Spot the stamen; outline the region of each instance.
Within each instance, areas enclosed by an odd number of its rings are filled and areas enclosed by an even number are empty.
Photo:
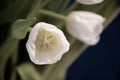
[[[34,43],[36,47],[36,50],[39,51],[47,51],[51,50],[56,49],[55,46],[59,44],[56,43],[58,43],[55,35],[49,31],[44,29],[40,29],[38,32],[37,36],[36,37],[36,41],[35,39]]]

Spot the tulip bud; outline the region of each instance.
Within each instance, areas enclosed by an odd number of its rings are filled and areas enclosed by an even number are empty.
[[[103,0],[75,0],[78,2],[82,4],[90,5],[97,4],[103,2]]]
[[[61,59],[62,55],[68,51],[70,46],[69,42],[67,40],[62,31],[55,26],[54,25],[42,22],[38,23],[33,27],[33,28],[30,33],[29,38],[26,45],[28,53],[29,53],[30,59],[31,59],[33,63],[38,64],[51,64],[56,62]]]
[[[66,22],[66,28],[68,32],[69,33],[75,38],[89,45],[93,45],[97,44],[98,40],[99,42],[100,37],[99,37],[103,30],[103,23],[105,20],[103,17],[97,14],[91,12],[83,11],[73,11],[75,12],[71,12],[68,16]]]

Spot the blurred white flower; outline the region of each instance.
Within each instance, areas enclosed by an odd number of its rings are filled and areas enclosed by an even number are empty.
[[[69,42],[67,40],[62,31],[55,26],[54,25],[42,22],[38,23],[37,23],[33,28],[30,33],[29,38],[26,44],[27,50],[29,54],[30,58],[31,59],[33,63],[38,64],[51,64],[56,62],[61,59],[62,55],[68,51],[70,46]]]
[[[100,38],[100,34],[102,33],[103,29],[103,23],[105,20],[106,19],[101,16],[97,14],[91,12],[83,11],[74,11],[70,13],[67,18],[66,23],[66,28],[68,32],[69,33],[74,37],[79,40],[84,42],[85,43],[89,45],[94,45],[98,43],[96,42],[98,42]]]
[[[103,0],[75,0],[78,2],[82,4],[90,5],[97,4],[103,2]]]

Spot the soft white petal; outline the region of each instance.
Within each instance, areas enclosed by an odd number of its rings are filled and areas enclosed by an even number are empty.
[[[79,40],[80,40],[89,45],[95,45],[99,40],[99,35],[102,33],[103,29],[103,23],[105,20],[103,17],[95,13],[84,11],[74,11],[68,15],[66,22],[66,28],[69,33],[74,37]]]
[[[68,51],[70,46],[69,42],[67,41],[66,37],[65,37],[63,32],[55,26],[54,25],[42,22],[41,22],[39,23],[38,23],[35,25],[30,33],[29,38],[26,44],[27,49],[31,60],[36,64],[51,64],[56,62],[61,59],[62,55]],[[44,29],[48,31],[53,36],[57,42],[56,41],[54,49],[51,50],[50,48],[50,50],[48,49],[41,51],[36,50],[36,47],[34,43],[38,34],[38,31]]]
[[[103,2],[103,0],[75,0],[78,2],[82,4],[89,5],[97,4]]]

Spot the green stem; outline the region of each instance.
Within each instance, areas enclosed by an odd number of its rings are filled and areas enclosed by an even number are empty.
[[[64,20],[66,20],[66,16],[64,16],[54,12],[48,10],[40,9],[38,12],[41,14],[53,17],[59,19],[66,21]]]
[[[12,59],[11,63],[12,62],[11,66],[12,64],[12,70],[11,68],[12,71],[10,80],[16,80],[16,66],[18,55],[17,50],[18,52],[18,46],[16,46],[13,52],[11,57]]]
[[[64,0],[64,2],[60,9],[60,12],[64,12],[62,11],[66,10],[67,7],[70,1],[68,0]]]
[[[41,5],[41,7],[44,7],[48,2],[49,4],[50,0],[48,0],[44,1]]]
[[[110,1],[108,0],[102,3],[102,4],[95,8],[96,9],[92,11],[95,12],[96,12],[96,13],[101,11],[107,4],[109,4]]]
[[[53,6],[49,9],[55,12],[59,11],[60,5],[61,7],[62,0],[56,0],[56,2],[49,4]]]
[[[111,15],[108,19],[104,25],[107,26],[105,28],[111,23],[120,12],[120,6],[119,6],[114,13],[114,14]]]
[[[4,71],[5,65],[8,59],[12,54],[13,53],[15,48],[18,46],[19,40],[14,39],[10,38],[8,38],[8,39],[0,48],[0,53],[1,51],[0,56],[0,80],[4,80]]]
[[[80,4],[75,1],[64,13],[67,14],[76,8],[76,7]]]
[[[23,3],[21,7],[13,18],[12,21],[14,21],[20,14],[25,7],[27,7],[26,4],[27,6],[30,1],[26,0],[25,2],[24,0],[24,6]]]
[[[30,18],[37,17],[37,12],[40,7],[41,1],[42,0],[35,0],[35,3],[34,1],[33,6],[30,13],[28,14],[27,18]]]
[[[42,5],[41,3],[41,8],[46,8],[52,11],[54,11],[58,10],[59,6],[61,2],[61,0],[43,0]]]

